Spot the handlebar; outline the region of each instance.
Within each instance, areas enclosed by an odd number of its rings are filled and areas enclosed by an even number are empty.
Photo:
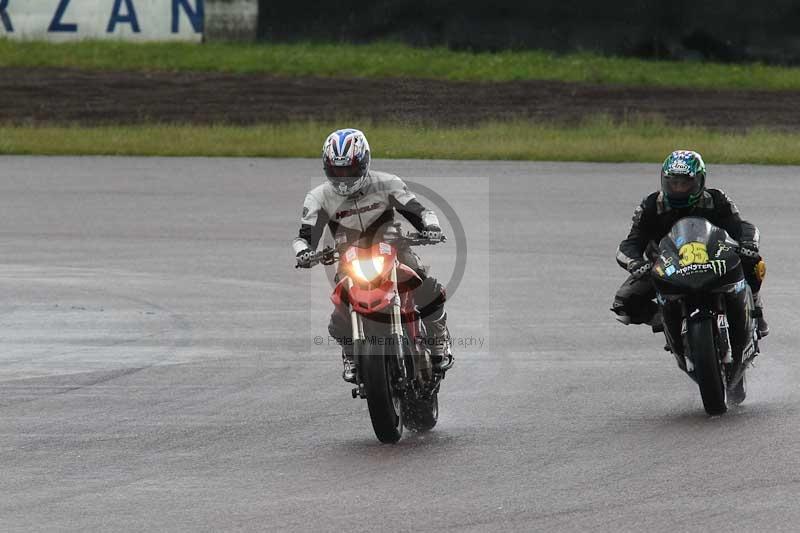
[[[314,266],[321,263],[325,265],[330,265],[339,260],[339,255],[337,251],[329,246],[321,250],[312,254],[308,261],[308,266]],[[295,266],[295,268],[301,268],[299,261]]]
[[[447,238],[444,234],[440,234],[438,238],[432,238],[426,234],[428,233],[424,231],[422,232],[410,232],[403,236],[402,235],[387,240],[391,242],[401,242],[410,246],[416,246],[433,245],[446,242]],[[312,254],[308,261],[309,266],[315,266],[320,263],[324,265],[332,265],[340,259],[340,255],[338,251],[332,247],[328,246],[321,250]],[[294,268],[301,268],[299,262]]]
[[[737,254],[755,258],[759,257],[759,253],[743,246],[737,241],[731,238],[728,242],[730,245],[730,250]],[[659,248],[656,242],[651,240],[648,244],[645,250],[644,257],[652,263],[655,263],[660,254]]]
[[[406,243],[411,246],[426,245],[433,245],[446,242],[447,238],[444,234],[440,234],[437,238],[432,238],[428,236],[426,231],[420,232],[408,233],[404,236],[401,236],[398,240],[404,241]]]

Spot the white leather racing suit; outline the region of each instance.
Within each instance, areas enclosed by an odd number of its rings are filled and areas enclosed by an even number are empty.
[[[304,202],[299,235],[292,241],[295,253],[308,249],[315,250],[327,224],[338,245],[354,241],[361,237],[371,237],[382,227],[394,220],[394,210],[400,212],[419,232],[429,225],[440,225],[434,212],[426,209],[418,202],[415,196],[398,176],[382,172],[370,171],[363,186],[350,196],[343,196],[336,193],[331,183],[327,181],[307,193]]]
[[[327,224],[338,247],[365,237],[371,239],[394,220],[394,211],[400,212],[419,232],[431,225],[439,226],[438,218],[433,211],[426,209],[398,176],[370,170],[362,187],[350,196],[339,195],[328,181],[311,190],[305,197],[299,233],[292,243],[296,254],[307,249],[316,250]],[[444,311],[445,293],[444,287],[434,278],[430,276],[418,257],[408,246],[398,248],[398,259],[419,274],[424,281],[415,291],[415,300],[429,335],[446,336],[446,315]],[[332,336],[338,339],[350,334],[349,318],[335,309],[328,329]],[[352,346],[352,342],[343,344],[346,351],[348,345]]]

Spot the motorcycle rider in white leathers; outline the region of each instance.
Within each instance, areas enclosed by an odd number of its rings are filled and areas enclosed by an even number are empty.
[[[309,260],[315,251],[327,225],[339,249],[360,240],[368,242],[381,238],[385,229],[394,222],[394,211],[400,212],[418,231],[432,239],[437,239],[442,235],[437,215],[423,206],[397,175],[370,170],[370,147],[362,131],[351,129],[342,129],[331,133],[324,142],[322,157],[327,181],[308,192],[304,201],[300,231],[293,244],[298,266],[307,268],[311,266]],[[417,255],[407,246],[399,246],[398,260],[413,269],[424,281],[414,292],[415,301],[426,329],[434,366],[442,370],[449,369],[453,363],[444,307],[446,296],[444,288],[436,279],[430,276]],[[348,316],[334,308],[328,331],[343,347],[344,381],[355,381],[355,370],[352,353],[352,339],[348,339],[351,331]]]

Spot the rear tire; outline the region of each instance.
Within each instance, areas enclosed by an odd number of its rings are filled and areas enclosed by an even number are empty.
[[[702,400],[705,410],[708,414],[713,416],[725,413],[727,409],[726,398],[726,390],[722,375],[722,371],[714,341],[714,333],[711,319],[706,318],[701,320],[689,321],[687,332],[690,352],[695,366],[694,374],[699,387]]]
[[[732,403],[738,405],[742,403],[746,398],[746,377],[744,373],[741,379],[733,388],[729,390],[728,397]]]
[[[395,443],[401,438],[403,429],[403,411],[399,392],[392,386],[391,361],[395,356],[391,344],[387,342],[373,347],[368,343],[358,343],[361,350],[359,359],[360,363],[360,375],[363,381],[372,425],[377,438],[384,443]]]
[[[406,428],[413,431],[422,432],[431,430],[436,424],[438,420],[438,393],[434,393],[430,398],[412,399],[406,399],[403,403],[403,421]]]

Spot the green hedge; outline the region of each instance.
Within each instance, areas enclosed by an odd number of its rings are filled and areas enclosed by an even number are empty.
[[[694,128],[670,128],[659,122],[618,124],[604,117],[597,117],[577,128],[560,127],[523,122],[486,124],[475,127],[428,127],[411,125],[361,124],[370,141],[375,158],[551,160],[569,161],[660,162],[666,154],[677,148],[696,149],[703,153],[708,163],[800,164],[800,135],[757,130],[744,134],[727,134]],[[82,128],[74,127],[0,127],[0,154],[93,155],[304,157],[319,157],[322,141],[336,125],[307,122],[246,127],[147,126]]]

